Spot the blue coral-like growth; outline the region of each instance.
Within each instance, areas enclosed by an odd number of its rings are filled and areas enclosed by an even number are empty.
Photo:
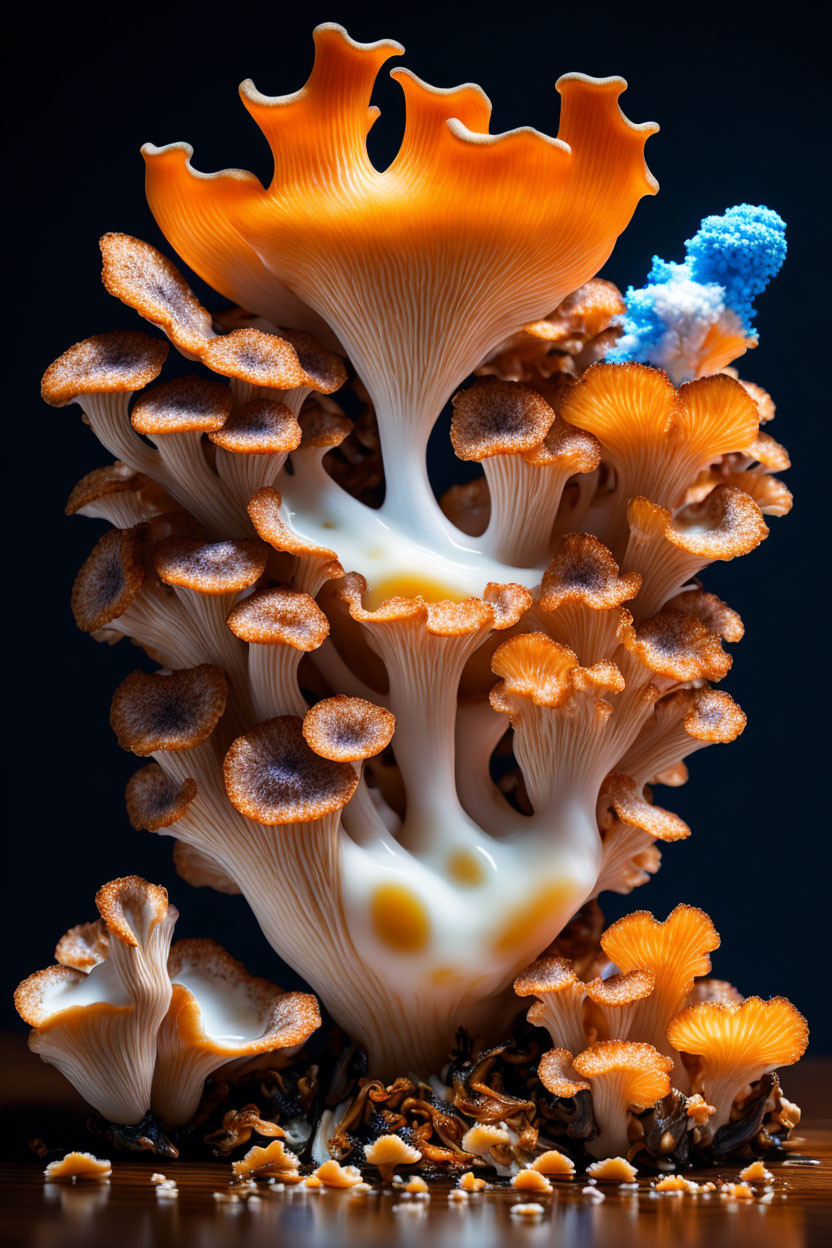
[[[786,256],[785,224],[776,212],[765,207],[742,204],[728,209],[723,215],[705,217],[695,235],[685,243],[686,257],[682,263],[672,263],[655,256],[644,288],[629,288],[626,297],[627,310],[621,339],[606,360],[613,362],[632,360],[656,364],[681,377],[694,374],[697,349],[712,326],[735,324],[751,343],[754,338],[754,301],[780,269]]]

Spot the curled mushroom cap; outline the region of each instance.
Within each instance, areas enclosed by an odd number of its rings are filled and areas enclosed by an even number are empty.
[[[540,606],[546,611],[556,611],[563,603],[572,601],[581,603],[596,610],[611,609],[636,596],[641,585],[642,577],[637,573],[619,574],[619,567],[612,554],[596,536],[585,533],[568,533],[561,538],[557,551],[543,576]]]
[[[199,745],[210,736],[224,711],[227,697],[227,681],[221,669],[208,664],[164,674],[149,674],[139,671],[132,672],[116,690],[111,706],[110,723],[122,748],[142,756],[161,750],[185,750]]]
[[[719,484],[701,502],[691,503],[677,512],[664,532],[668,540],[687,553],[708,561],[727,561],[750,552],[766,538],[769,531],[757,502],[746,491],[727,485]]]
[[[210,543],[197,538],[169,537],[158,543],[153,550],[153,566],[161,580],[167,584],[189,589],[201,594],[216,595],[239,592],[253,585],[264,573],[267,560],[267,548],[254,539],[242,539]]]
[[[572,1054],[564,1049],[552,1049],[542,1056],[538,1065],[538,1077],[548,1091],[559,1098],[572,1099],[580,1093],[589,1090],[589,1083],[578,1078],[572,1063]]]
[[[97,1111],[114,1123],[138,1123],[150,1107],[150,1090],[156,1053],[156,1036],[171,999],[171,987],[167,972],[167,958],[177,911],[168,905],[167,891],[134,875],[109,882],[97,891],[96,902],[106,933],[91,934],[95,924],[70,931],[59,944],[58,951],[69,960],[93,962],[81,969],[59,964],[29,976],[15,991],[15,1005],[22,1018],[34,1028],[28,1045],[48,1063],[56,1066]]]
[[[395,728],[395,717],[390,711],[364,699],[342,695],[337,695],[317,703],[304,717],[302,728],[304,738],[315,752],[323,757],[334,761],[355,762],[377,755],[389,745]]]
[[[806,1020],[788,1000],[779,996],[766,1002],[758,997],[750,997],[740,1003],[715,1001],[704,1002],[687,1007],[670,1022],[667,1032],[668,1041],[676,1050],[699,1057],[698,1071],[694,1080],[695,1087],[715,1109],[712,1125],[715,1130],[728,1121],[734,1099],[749,1083],[754,1082],[767,1072],[798,1061],[807,1047],[809,1034]]]
[[[104,235],[100,241],[103,264],[102,277],[106,290],[163,330],[178,348],[190,355],[196,355],[213,335],[210,313],[202,306],[175,265],[153,246],[127,234],[110,232]]]
[[[601,445],[592,434],[568,424],[558,414],[551,425],[542,442],[523,454],[524,461],[534,466],[550,467],[564,471],[569,475],[591,473],[599,466],[602,454]]]
[[[546,633],[530,632],[513,636],[499,646],[492,657],[492,671],[502,678],[489,693],[492,708],[515,720],[524,701],[534,705],[554,708],[566,705],[574,694],[590,690],[597,694],[605,692],[621,692],[625,686],[620,671],[613,663],[604,661],[587,668],[581,667],[577,657],[569,647],[553,640]]]
[[[301,719],[290,716],[284,716],[265,721],[233,742],[225,757],[223,768],[228,797],[239,812],[257,822],[268,825],[312,822],[340,809],[350,800],[358,783],[358,774],[349,763],[327,759],[314,752],[304,738]]]
[[[721,680],[731,668],[732,658],[723,650],[719,636],[708,629],[699,619],[675,608],[666,607],[635,628],[627,622],[619,633],[623,645],[640,659],[650,671],[673,680],[688,681],[700,679]]]
[[[614,772],[608,775],[602,787],[601,794],[613,808],[618,818],[626,823],[639,828],[660,840],[671,842],[688,837],[691,833],[688,825],[676,815],[647,801],[629,776]]]
[[[144,553],[147,531],[143,524],[129,530],[113,529],[104,534],[82,566],[74,582],[71,599],[71,605],[76,624],[84,632],[95,632],[123,614],[141,588],[145,577]]]
[[[131,825],[136,829],[154,832],[171,825],[182,817],[196,796],[197,786],[193,779],[188,778],[181,784],[166,774],[158,764],[152,763],[136,771],[128,782],[125,794],[126,806]]]
[[[693,708],[684,717],[684,726],[687,733],[696,739],[710,743],[727,743],[734,740],[744,730],[747,720],[745,714],[730,695],[721,690],[701,689],[696,692]]]
[[[321,645],[329,633],[329,623],[326,616],[308,594],[280,587],[260,590],[243,599],[232,608],[227,621],[232,632],[245,642],[262,645],[288,645],[297,650],[312,651]]]
[[[55,960],[62,965],[86,972],[107,958],[109,951],[109,938],[107,925],[100,919],[89,923],[77,925],[65,933],[59,940],[55,950]]]
[[[227,451],[240,454],[278,454],[290,452],[300,445],[301,429],[295,414],[283,403],[276,399],[253,399],[235,410],[228,418],[220,429],[209,432],[209,439],[218,446]]]
[[[605,979],[597,978],[586,985],[585,990],[587,995],[595,1004],[612,1008],[618,1008],[648,997],[655,987],[655,975],[649,971],[638,970],[622,974],[617,974]]]
[[[528,452],[542,442],[555,418],[554,411],[537,392],[521,384],[499,380],[496,376],[476,379],[468,389],[456,393],[453,400],[454,411],[451,426],[451,440],[456,455],[463,460],[479,461],[496,455]]]
[[[593,1113],[601,1133],[586,1146],[593,1155],[602,1158],[626,1152],[628,1144],[627,1125],[629,1111],[641,1111],[668,1095],[673,1061],[659,1052],[650,1044],[616,1040],[595,1043],[573,1059],[573,1067],[591,1086]]]
[[[678,593],[668,605],[695,616],[712,631],[716,633],[726,641],[731,643],[740,641],[744,634],[744,625],[738,613],[731,608],[714,594],[695,588]]]
[[[334,563],[336,556],[334,551],[326,547],[319,546],[302,538],[287,526],[280,514],[281,504],[281,494],[272,487],[266,486],[259,489],[252,495],[247,509],[254,528],[260,538],[279,551],[284,551],[297,556],[306,556],[333,562],[333,566],[339,567],[338,575],[343,570]]]
[[[112,496],[133,496],[148,493],[154,493],[159,497],[164,497],[163,492],[147,477],[119,461],[91,471],[78,481],[72,490],[66,504],[65,515],[84,514],[95,514],[84,510]]]
[[[72,346],[50,365],[43,377],[41,385],[42,398],[51,406],[65,406],[82,395],[107,392],[131,392],[142,389],[158,376],[167,357],[169,349],[167,343],[136,331],[117,331],[94,336]]]
[[[386,1134],[378,1137],[372,1144],[364,1146],[364,1158],[367,1163],[377,1168],[384,1182],[391,1182],[396,1167],[415,1164],[421,1160],[420,1150],[405,1142],[400,1136],[393,1134]]]
[[[293,992],[287,993],[267,981],[253,977],[215,942],[202,939],[190,939],[177,942],[171,950],[167,968],[173,985],[170,1007],[159,1032],[152,1096],[152,1108],[171,1127],[190,1121],[198,1106],[205,1078],[232,1059],[281,1050],[294,1053],[321,1023],[316,999],[309,994]]]
[[[134,405],[131,412],[131,424],[138,433],[151,436],[185,433],[209,433],[222,428],[232,409],[232,397],[229,387],[214,380],[195,376],[186,377],[162,383],[145,392]]]
[[[353,423],[339,410],[332,410],[332,407],[323,407],[320,402],[311,403],[307,401],[299,416],[299,422],[302,433],[300,448],[304,451],[316,449],[321,450],[331,449],[340,446],[353,430]]]

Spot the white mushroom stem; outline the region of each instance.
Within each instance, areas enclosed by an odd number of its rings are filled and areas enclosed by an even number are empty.
[[[492,456],[482,461],[490,497],[490,516],[487,529],[478,541],[483,550],[495,558],[518,567],[536,566],[545,561],[550,551],[552,532],[569,470],[553,466],[533,465],[526,462],[521,454]]]
[[[254,714],[257,722],[279,715],[305,715],[308,705],[299,688],[297,677],[299,664],[305,652],[287,644],[262,644],[251,642],[248,648],[248,670]]]

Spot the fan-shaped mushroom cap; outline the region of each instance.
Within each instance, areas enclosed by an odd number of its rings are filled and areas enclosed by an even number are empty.
[[[602,1182],[632,1183],[637,1177],[637,1169],[625,1157],[608,1157],[590,1164],[587,1168],[586,1174],[597,1181]]]
[[[548,635],[540,632],[517,634],[500,645],[492,657],[492,670],[503,679],[490,692],[491,705],[499,712],[515,716],[524,699],[536,706],[559,707],[565,704],[575,692],[593,688],[596,693],[603,690],[619,692],[624,688],[623,678],[613,663],[597,663],[590,668],[581,667],[575,654],[570,648],[552,640]]]
[[[107,883],[96,894],[96,904],[107,931],[90,940],[93,924],[66,934],[57,951],[94,962],[82,971],[66,965],[55,965],[28,977],[15,992],[15,1005],[21,1017],[35,1029],[29,1036],[30,1048],[61,1071],[92,1106],[113,1123],[138,1123],[149,1108],[158,1029],[170,1003],[171,987],[166,965],[176,910],[168,905],[166,890],[133,875]]]
[[[337,1189],[349,1189],[362,1182],[362,1172],[355,1166],[343,1166],[334,1159],[330,1159],[317,1168],[315,1175],[325,1187],[329,1187]]]
[[[547,1150],[535,1158],[530,1164],[531,1169],[550,1177],[555,1176],[572,1177],[575,1173],[575,1165],[571,1158],[557,1150]]]
[[[301,441],[301,428],[295,415],[285,404],[275,399],[256,398],[233,411],[220,429],[208,433],[210,440],[225,451],[240,454],[284,454],[297,448]]]
[[[157,673],[152,675],[139,671],[132,672],[117,689],[111,705],[110,722],[122,748],[143,756],[162,750],[182,750],[194,748],[210,736],[225,709],[227,694],[227,681],[220,668],[205,664],[191,669],[183,669],[166,674]]]
[[[413,1165],[422,1160],[420,1150],[405,1142],[400,1136],[393,1134],[386,1134],[380,1136],[370,1144],[364,1147],[364,1156],[366,1163],[377,1168],[383,1181],[389,1183],[392,1179],[395,1169],[400,1166]]]
[[[83,395],[108,392],[131,392],[142,389],[158,376],[168,354],[168,344],[137,331],[116,331],[111,333],[94,336],[72,346],[50,365],[42,379],[41,392],[43,398],[50,406],[65,406]]]
[[[153,513],[166,510],[171,506],[171,501],[160,487],[148,477],[135,471],[119,460],[111,464],[88,472],[73,488],[65,506],[65,515],[79,514],[107,519],[118,528],[130,527]]]
[[[197,786],[193,779],[187,777],[182,784],[166,774],[158,764],[151,763],[135,772],[128,782],[125,795],[128,816],[132,826],[137,830],[157,831],[170,826],[183,816],[197,794]]]
[[[744,730],[747,720],[746,716],[730,695],[723,691],[710,689],[702,689],[697,691],[692,709],[687,713],[683,721],[685,730],[693,738],[708,743],[727,743],[734,740]]]
[[[73,927],[62,936],[55,949],[55,960],[62,965],[88,973],[92,967],[107,959],[109,951],[109,937],[107,927],[103,920],[98,920]]]
[[[732,643],[740,641],[744,634],[744,627],[740,615],[714,594],[695,588],[676,595],[667,605],[695,616],[711,631],[716,633],[725,641]]]
[[[214,371],[256,386],[280,390],[290,390],[302,387],[330,394],[346,381],[346,371],[340,357],[320,347],[310,335],[286,332],[285,337],[252,328],[242,328],[212,339],[200,352],[201,361]]]
[[[641,829],[657,839],[670,842],[688,837],[691,833],[688,825],[676,815],[647,801],[629,776],[614,772],[608,775],[602,787],[601,797],[609,802],[619,819]]]
[[[202,306],[175,265],[153,246],[127,234],[110,232],[104,235],[100,241],[103,263],[102,280],[107,291],[164,331],[175,345],[186,354],[196,357],[213,335],[210,313]]]
[[[241,1160],[231,1164],[235,1178],[241,1179],[253,1177],[278,1177],[284,1182],[290,1174],[294,1177],[294,1181],[299,1181],[300,1177],[298,1170],[299,1160],[297,1156],[286,1149],[283,1139],[277,1138],[266,1146],[253,1146]]]
[[[390,711],[364,699],[339,695],[318,702],[304,717],[302,730],[305,740],[318,755],[334,761],[355,762],[375,756],[389,745],[395,728],[395,718]]]
[[[254,821],[268,825],[312,822],[340,809],[350,800],[358,783],[358,774],[349,763],[331,761],[315,753],[304,739],[301,720],[290,715],[267,720],[233,742],[226,755],[223,767],[226,787],[229,798],[236,809]]]
[[[689,504],[677,512],[664,533],[668,540],[686,553],[706,561],[730,560],[750,552],[766,538],[769,531],[758,505],[746,491],[727,485],[718,485],[700,502]]]
[[[573,1059],[573,1065],[578,1074],[590,1082],[594,1115],[601,1133],[586,1146],[593,1155],[600,1158],[626,1152],[628,1144],[627,1131],[629,1110],[642,1111],[668,1094],[673,1060],[658,1052],[651,1044],[612,1040],[594,1044]]]
[[[495,377],[478,378],[466,389],[458,392],[453,399],[453,413],[450,436],[455,453],[460,459],[478,461],[497,455],[525,453],[542,442],[556,417],[554,411],[537,392],[521,384],[501,380]]]
[[[552,1185],[548,1178],[541,1172],[533,1168],[522,1168],[510,1181],[511,1187],[516,1190],[541,1194],[547,1194],[553,1191]]]
[[[260,1053],[286,1050],[293,1054],[321,1023],[316,998],[305,993],[287,993],[267,981],[253,977],[214,941],[189,939],[177,942],[171,950],[167,968],[173,985],[171,1004],[157,1038],[157,1058],[153,1084],[152,1107],[168,1125],[175,1126],[190,1121],[198,1106],[205,1080],[209,1074],[231,1060]]]
[[[674,681],[721,680],[731,668],[732,660],[723,649],[719,637],[711,631],[696,617],[672,607],[666,607],[636,627],[626,622],[622,625],[619,635],[623,645],[643,663],[651,672]]]
[[[733,1101],[746,1087],[767,1072],[798,1061],[807,1047],[809,1034],[806,1020],[786,998],[778,997],[765,1001],[758,997],[750,997],[739,1003],[714,1001],[688,1006],[672,1019],[667,1029],[668,1041],[677,1051],[700,1058],[693,1085],[716,1110],[711,1125],[715,1130],[728,1121]]]
[[[307,652],[317,649],[329,634],[329,623],[326,616],[308,594],[281,587],[259,590],[235,604],[228,617],[228,624],[232,632],[244,642],[262,645],[286,645],[298,650]]]
[[[67,1179],[74,1181],[79,1178],[83,1180],[101,1180],[109,1178],[112,1173],[112,1166],[109,1160],[98,1158],[88,1152],[71,1151],[62,1158],[51,1162],[44,1168],[44,1176],[47,1181],[53,1181]]]
[[[589,1090],[589,1084],[577,1077],[572,1062],[572,1054],[565,1049],[552,1049],[541,1056],[538,1066],[538,1077],[550,1093],[562,1099],[572,1099],[581,1092]]]
[[[507,1129],[500,1124],[486,1123],[476,1123],[463,1135],[460,1145],[463,1152],[482,1157],[486,1160],[493,1163],[494,1157],[492,1150],[501,1148],[511,1143],[511,1137]]]
[[[156,544],[152,556],[154,568],[163,583],[210,595],[233,594],[250,587],[264,574],[267,560],[267,550],[259,541],[248,539],[208,543],[196,538],[170,537]]]
[[[546,611],[555,611],[565,603],[576,602],[596,610],[607,610],[637,596],[643,578],[637,573],[620,574],[618,564],[606,546],[590,533],[568,533],[561,538],[557,551],[543,576],[539,606]]]
[[[232,396],[229,387],[217,381],[197,376],[188,376],[159,384],[145,392],[135,403],[131,412],[131,424],[137,432],[151,437],[187,433],[210,433],[223,427],[232,409]]]
[[[81,567],[73,585],[71,605],[76,624],[83,632],[95,632],[123,614],[141,588],[145,578],[144,550],[148,532],[143,524],[129,530],[113,529],[103,535]]]

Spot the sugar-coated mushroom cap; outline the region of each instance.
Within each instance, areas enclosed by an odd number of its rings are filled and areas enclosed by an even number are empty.
[[[585,1081],[577,1078],[571,1053],[563,1049],[552,1049],[543,1054],[538,1065],[538,1077],[548,1091],[559,1098],[570,1099],[576,1096],[579,1092],[589,1090],[589,1084]]]
[[[200,351],[200,360],[214,371],[258,386],[281,390],[304,388],[329,393],[339,388],[347,377],[340,357],[319,347],[313,350],[314,339],[309,335],[296,334],[280,336],[252,328],[242,328],[212,339]]]
[[[315,821],[327,814],[341,809],[351,798],[358,783],[358,774],[350,764],[323,758],[312,750],[304,738],[300,719],[291,715],[267,720],[233,742],[226,755],[223,766],[226,789],[230,800],[238,811],[254,821],[271,826]]]
[[[450,439],[456,455],[463,460],[479,461],[496,455],[526,453],[542,442],[555,418],[554,411],[537,392],[519,383],[505,381],[491,376],[475,379],[471,385],[454,396]]]
[[[301,428],[295,415],[285,404],[275,399],[255,398],[233,411],[219,430],[209,432],[209,440],[228,452],[243,454],[276,454],[287,453],[298,447],[301,441]]]
[[[766,538],[769,531],[759,506],[747,491],[720,483],[700,502],[689,504],[677,512],[665,531],[668,540],[687,553],[703,559],[726,561],[750,552]]]
[[[514,626],[533,605],[533,597],[530,590],[518,584],[489,582],[483,592],[483,600],[491,607],[494,616],[493,627],[498,631]]]
[[[329,548],[318,546],[300,537],[286,525],[280,514],[281,502],[281,493],[272,487],[261,487],[251,497],[247,509],[254,528],[260,538],[279,551],[283,551],[299,556],[309,556],[332,561],[332,576],[339,575],[342,570],[336,563],[336,553]],[[337,565],[339,572],[334,570]]]
[[[586,1174],[600,1182],[610,1182],[631,1183],[636,1179],[638,1171],[625,1157],[615,1156],[596,1161],[587,1167]]]
[[[127,876],[106,883],[96,893],[95,904],[107,928],[109,935],[134,948],[146,937],[146,933],[167,916],[169,911],[177,918],[176,910],[169,906],[167,890],[162,886],[152,884],[138,876]]]
[[[518,699],[540,706],[559,707],[568,702],[573,693],[591,690],[596,694],[623,691],[624,682],[619,669],[610,661],[602,661],[589,668],[582,668],[572,650],[541,632],[516,634],[500,645],[492,656],[492,671],[502,678],[492,689],[489,696],[492,707],[499,712],[514,717],[518,710]]]
[[[71,347],[48,367],[41,382],[41,395],[50,406],[65,406],[84,394],[111,392],[132,392],[142,389],[158,376],[168,355],[168,343],[136,331],[115,331],[86,339]]]
[[[44,1177],[51,1181],[63,1179],[74,1179],[101,1180],[109,1177],[112,1172],[112,1165],[108,1159],[99,1159],[89,1152],[71,1151],[62,1158],[51,1162],[44,1168]]]
[[[619,631],[619,637],[625,648],[638,657],[652,673],[680,681],[689,681],[702,679],[720,680],[730,671],[732,659],[723,649],[719,636],[711,631],[696,617],[672,607],[666,607],[636,627],[626,622]]]
[[[667,1033],[670,1044],[678,1051],[702,1057],[710,1068],[723,1067],[727,1072],[736,1067],[741,1071],[750,1064],[763,1070],[791,1064],[799,1060],[807,1048],[809,1032],[806,1020],[787,999],[779,996],[766,1001],[758,997],[749,997],[740,1003],[726,1002],[705,1002],[689,1006],[671,1020]]]
[[[380,1136],[369,1145],[364,1146],[364,1158],[368,1164],[381,1168],[415,1164],[421,1160],[421,1154],[419,1150],[406,1142],[397,1134],[386,1134]]]
[[[544,1194],[552,1192],[552,1185],[546,1176],[541,1172],[533,1168],[523,1168],[509,1180],[514,1190],[526,1191]]]
[[[556,467],[571,474],[580,474],[592,472],[599,466],[602,455],[601,444],[594,435],[567,423],[557,414],[542,442],[523,454],[524,461],[534,466]]]
[[[303,736],[312,749],[324,758],[335,761],[354,762],[376,756],[390,744],[395,727],[395,716],[388,710],[364,699],[340,694],[319,702],[305,714],[302,727]]]
[[[655,976],[651,971],[637,970],[623,974],[619,973],[604,979],[599,977],[585,984],[586,995],[597,1005],[604,1007],[619,1008],[647,998],[652,993],[655,986]]]
[[[521,586],[489,584],[485,590],[489,600],[471,597],[458,601],[444,600],[437,602],[427,602],[421,595],[411,596],[396,595],[386,599],[375,609],[364,608],[363,598],[367,590],[366,578],[352,571],[341,578],[336,592],[340,600],[346,604],[353,619],[361,623],[393,625],[407,621],[423,621],[428,635],[449,637],[464,636],[494,627],[508,627],[520,617],[530,600]]]
[[[553,611],[566,602],[578,602],[599,610],[613,608],[636,596],[643,581],[639,573],[631,572],[620,576],[618,565],[609,549],[594,535],[586,533],[567,533],[561,538],[556,552],[543,577],[540,605],[544,610]]]
[[[539,1155],[530,1163],[530,1168],[548,1176],[570,1176],[575,1174],[575,1165],[571,1158],[553,1148]]]
[[[227,1052],[230,1057],[295,1047],[301,1044],[320,1026],[321,1018],[316,998],[308,993],[284,991],[269,981],[250,975],[244,966],[212,940],[191,938],[176,942],[170,949],[168,971],[176,993],[177,986],[186,990],[187,998],[180,992],[174,1002],[177,1029],[182,1043],[189,1047],[218,1053]],[[219,1018],[220,1035],[210,1035],[206,1029],[206,1015],[200,1007],[201,990],[207,990],[211,1006],[211,1017],[216,1021],[224,1008],[228,1011],[228,1019]],[[253,1034],[236,1036],[242,1026]]]
[[[353,430],[353,422],[341,412],[332,410],[328,407],[324,407],[319,403],[311,404],[307,402],[299,415],[299,423],[302,433],[301,450],[322,449],[329,449],[339,446]]]
[[[193,432],[208,433],[222,428],[232,409],[232,395],[229,387],[212,379],[195,376],[189,376],[158,384],[141,395],[131,410],[131,424],[138,433],[151,436]]]
[[[686,838],[690,835],[690,827],[676,815],[647,801],[630,777],[614,771],[607,776],[602,787],[601,794],[612,806],[618,818],[624,822],[641,829],[660,840],[669,842]]]
[[[544,954],[523,971],[514,981],[514,992],[521,997],[555,994],[568,989],[581,982],[570,959]]]
[[[264,574],[269,550],[255,539],[241,539],[217,542],[207,542],[194,538],[172,536],[161,541],[153,549],[152,558],[154,569],[164,583],[184,588],[208,595],[217,595],[239,592],[253,585]]]
[[[308,594],[282,587],[259,590],[235,604],[228,617],[228,626],[235,635],[248,643],[266,645],[287,645],[302,652],[316,650],[329,634],[329,622],[322,610]]]
[[[112,464],[90,471],[72,489],[65,508],[65,515],[72,515],[102,498],[116,494],[136,492],[153,484],[144,474],[139,473],[120,461],[116,461]]]
[[[66,932],[59,940],[55,950],[55,960],[62,965],[88,973],[94,966],[107,959],[109,950],[109,933],[102,918],[88,923],[77,925]]]
[[[340,355],[326,348],[307,330],[281,329],[281,335],[295,350],[299,363],[305,374],[306,380],[303,384],[318,393],[328,395],[339,389],[347,380],[347,369]]]
[[[145,577],[144,550],[147,533],[146,525],[139,525],[127,530],[115,529],[108,530],[97,543],[77,574],[72,590],[71,607],[77,626],[84,632],[95,632],[123,614],[141,588]]]
[[[709,916],[699,908],[681,904],[676,906],[664,922],[658,922],[649,911],[636,911],[626,915],[610,926],[601,936],[601,945],[608,958],[624,973],[636,970],[651,970],[657,982],[681,999],[686,996],[696,977],[708,974],[712,968],[708,954],[719,947],[720,939]]]
[[[710,743],[727,743],[736,739],[744,730],[747,720],[745,714],[731,696],[724,691],[705,688],[696,691],[693,708],[684,717],[684,728],[691,737]]]
[[[612,1040],[598,1042],[574,1057],[573,1065],[578,1074],[591,1081],[615,1074],[623,1083],[622,1091],[628,1105],[642,1110],[667,1095],[670,1090],[670,1073],[673,1069],[673,1060],[658,1052],[651,1044]]]
[[[178,348],[192,355],[197,355],[213,333],[210,313],[203,307],[178,269],[168,258],[148,243],[124,233],[106,233],[100,241],[103,264],[102,279],[106,290],[163,330]]]
[[[715,595],[695,587],[677,594],[667,605],[684,611],[695,616],[713,632],[717,633],[724,640],[730,643],[738,642],[744,636],[744,626],[739,614]]]
[[[131,777],[126,787],[125,798],[128,816],[132,827],[137,830],[157,831],[162,828],[170,826],[182,817],[196,796],[197,786],[193,779],[188,778],[181,784],[170,776],[156,763],[151,763],[135,772]]]
[[[209,738],[224,711],[227,697],[227,682],[221,668],[205,664],[189,669],[180,669],[167,674],[149,674],[139,671],[132,672],[117,689],[111,705],[110,723],[122,747],[143,757],[160,750],[181,750],[193,748]]]

